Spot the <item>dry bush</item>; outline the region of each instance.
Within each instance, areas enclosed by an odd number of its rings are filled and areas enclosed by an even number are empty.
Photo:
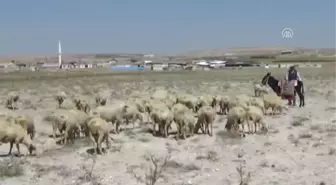
[[[237,171],[239,175],[239,185],[248,185],[251,179],[251,175],[249,171],[247,174],[247,176],[245,170],[242,168],[244,168],[242,164],[240,164],[240,166],[236,168]]]
[[[16,160],[15,161],[13,157],[12,159],[6,159],[1,161],[0,164],[0,178],[13,177],[20,176],[24,174],[23,164],[23,161]]]
[[[93,173],[95,169],[96,165],[96,156],[91,156],[90,158],[92,161],[91,165],[88,167],[84,165],[81,166],[81,168],[84,173],[78,177],[76,184],[76,185],[80,185],[88,182],[93,185],[100,185],[101,183],[102,178],[97,175]]]
[[[139,176],[134,170],[135,167],[136,169],[136,166],[131,166],[128,168],[128,172],[131,173],[134,178],[138,180],[137,181],[144,183],[147,185],[155,185],[160,178],[163,178],[163,173],[169,160],[171,156],[169,152],[169,154],[163,158],[159,158],[152,154],[150,154],[147,156],[145,156],[145,158],[148,162],[149,160],[149,165],[147,169],[146,170],[144,177]]]

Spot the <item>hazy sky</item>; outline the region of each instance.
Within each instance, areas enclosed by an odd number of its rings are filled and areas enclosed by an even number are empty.
[[[62,41],[62,49],[64,53],[106,52],[136,52],[173,53],[193,50],[250,46],[295,46],[318,47],[335,47],[335,0],[206,0],[89,0],[2,0],[0,8],[0,55],[24,55],[57,53],[57,41]],[[294,29],[293,39],[283,39],[280,32],[287,27]]]

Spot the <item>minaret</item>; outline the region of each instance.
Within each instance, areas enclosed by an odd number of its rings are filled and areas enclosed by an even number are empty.
[[[61,68],[62,62],[62,56],[61,47],[61,43],[62,42],[58,41],[58,63],[60,68]]]

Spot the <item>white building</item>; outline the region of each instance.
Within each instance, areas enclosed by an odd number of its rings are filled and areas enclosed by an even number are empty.
[[[196,65],[203,66],[209,66],[209,63],[204,61],[202,61],[195,64],[198,64]]]

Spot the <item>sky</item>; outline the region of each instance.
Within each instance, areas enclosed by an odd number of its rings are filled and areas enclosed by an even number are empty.
[[[58,40],[62,40],[62,53],[151,53],[170,54],[196,50],[257,46],[294,46],[320,48],[335,47],[335,0],[207,0],[95,0],[55,0],[51,1],[41,0],[2,0],[0,8],[0,56],[7,55],[28,55],[57,53],[58,47]],[[285,28],[291,28],[294,33],[292,38],[284,39],[280,32]]]

